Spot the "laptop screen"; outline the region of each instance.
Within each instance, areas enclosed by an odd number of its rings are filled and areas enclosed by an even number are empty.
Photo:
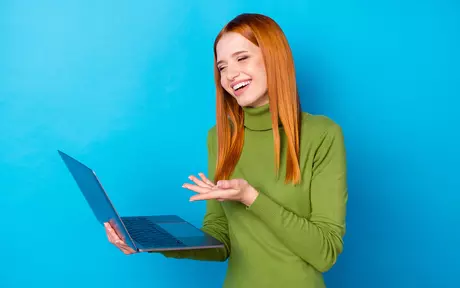
[[[58,152],[69,170],[97,219],[102,224],[105,222],[110,222],[112,226],[117,232],[121,239],[122,239],[133,248],[135,248],[128,236],[117,213],[99,181],[94,171],[82,163],[60,151]]]

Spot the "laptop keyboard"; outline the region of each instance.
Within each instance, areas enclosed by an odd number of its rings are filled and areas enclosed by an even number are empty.
[[[146,217],[122,217],[122,221],[129,232],[131,237],[137,242],[146,247],[185,247],[186,245],[182,242],[174,237],[158,225]]]

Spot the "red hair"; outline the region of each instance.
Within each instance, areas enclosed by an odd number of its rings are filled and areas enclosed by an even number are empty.
[[[290,47],[283,32],[276,22],[267,16],[256,14],[241,14],[229,22],[220,32],[216,38],[214,43],[216,98],[216,123],[218,143],[218,152],[215,176],[214,180],[229,179],[239,159],[243,147],[244,135],[244,115],[243,110],[236,101],[220,84],[220,72],[217,66],[216,60],[217,55],[216,48],[218,42],[225,33],[232,32],[239,33],[261,49],[267,74],[267,80],[269,103],[269,107],[271,114],[274,140],[276,173],[279,174],[280,158],[280,142],[279,121],[281,121],[287,140],[287,159],[285,183],[291,182],[299,183],[301,177],[299,163],[300,104],[297,91],[294,63]]]

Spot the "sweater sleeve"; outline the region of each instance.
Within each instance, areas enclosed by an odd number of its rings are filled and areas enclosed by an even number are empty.
[[[169,251],[161,252],[165,257],[172,258],[184,258],[196,260],[213,261],[226,261],[230,253],[230,243],[228,231],[228,224],[227,219],[220,202],[216,200],[208,200],[206,203],[206,212],[203,220],[203,224],[201,230],[212,236],[224,244],[224,248],[200,249],[176,251]],[[216,161],[216,154],[214,148],[215,130],[211,129],[208,134],[207,142],[208,150],[208,179],[214,179]]]
[[[335,263],[338,256],[343,250],[343,237],[345,233],[345,223],[346,205],[348,197],[346,179],[346,165],[344,141],[341,128],[334,124],[322,135],[313,160],[311,187],[311,214],[308,218],[302,217],[286,209],[274,201],[267,195],[260,191],[259,195],[248,209],[258,216],[280,239],[290,250],[319,271],[324,272],[330,269]]]

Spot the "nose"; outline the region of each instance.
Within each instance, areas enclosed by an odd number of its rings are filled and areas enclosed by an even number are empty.
[[[230,81],[232,81],[240,74],[238,70],[234,68],[229,65],[227,68],[227,79]]]

